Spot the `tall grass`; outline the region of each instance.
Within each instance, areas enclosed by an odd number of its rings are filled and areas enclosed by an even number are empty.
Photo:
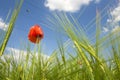
[[[120,72],[120,42],[119,35],[120,31],[119,27],[118,30],[114,32],[111,32],[106,35],[101,37],[100,15],[98,11],[97,13],[96,20],[96,38],[94,43],[91,43],[91,42],[80,25],[76,18],[75,19],[72,15],[68,15],[65,13],[53,13],[52,17],[49,18],[49,23],[51,23],[51,26],[56,26],[59,30],[61,27],[61,29],[68,37],[70,42],[69,45],[66,41],[66,43],[58,42],[58,49],[54,50],[54,52],[49,57],[45,58],[42,56],[40,47],[39,45],[35,52],[31,52],[31,51],[28,47],[26,53],[22,52],[18,53],[22,55],[20,55],[18,60],[13,56],[15,55],[3,55],[0,59],[0,80],[120,80],[120,76],[119,78]],[[9,34],[8,36],[10,36],[11,31],[12,33],[13,26],[12,22],[14,23],[18,13],[20,9],[21,4],[18,9],[14,12],[17,15],[11,18],[12,21],[11,24],[12,29],[8,30]],[[109,59],[106,55],[106,57],[102,57],[107,50],[111,56],[110,57]],[[75,47],[71,47],[73,51],[69,54],[69,49],[65,49],[71,45]],[[6,34],[6,40],[2,43],[5,45],[9,38],[8,38]],[[2,54],[4,50],[3,51],[1,47],[1,54]],[[6,46],[2,47],[5,48],[5,47]]]
[[[23,0],[20,0],[20,2],[18,2],[19,4],[15,6],[15,8],[12,14],[12,16],[10,20],[8,28],[5,36],[2,44],[0,47],[0,56],[3,54],[8,41],[14,27],[14,24],[18,15],[19,12],[23,2]],[[8,18],[7,16],[6,20]],[[8,13],[8,15],[9,15],[9,14]]]

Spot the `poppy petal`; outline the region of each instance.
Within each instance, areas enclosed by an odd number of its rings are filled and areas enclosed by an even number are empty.
[[[33,43],[39,43],[41,39],[42,39],[44,35],[42,30],[40,26],[39,25],[35,25],[31,27],[28,35],[28,39]]]

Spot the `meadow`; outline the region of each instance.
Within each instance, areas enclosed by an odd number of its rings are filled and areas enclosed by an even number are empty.
[[[40,44],[37,44],[36,47],[35,51],[33,53],[30,49],[28,45],[26,55],[24,55],[24,52],[20,52],[19,60],[15,60],[17,59],[12,55],[9,56],[4,54],[4,51],[9,40],[9,38],[14,27],[14,24],[18,15],[23,2],[23,0],[21,0],[21,2],[17,5],[16,6],[12,14],[9,24],[9,26],[3,41],[1,42],[2,44],[0,47],[0,80],[120,80],[120,32],[120,28],[118,28],[114,31],[110,32],[103,36],[103,34],[101,37],[102,31],[101,33],[100,15],[99,10],[96,14],[96,32],[95,41],[91,42],[91,41],[86,34],[84,30],[80,25],[76,18],[75,19],[72,15],[68,15],[65,13],[53,13],[52,17],[48,18],[49,23],[50,23],[58,28],[62,28],[61,29],[65,35],[70,39],[64,43],[64,42],[58,40],[58,49],[54,50],[49,57],[44,58],[42,52]],[[106,52],[110,54],[110,56],[105,56]],[[73,51],[69,52],[69,47]],[[69,41],[72,46],[68,45]]]

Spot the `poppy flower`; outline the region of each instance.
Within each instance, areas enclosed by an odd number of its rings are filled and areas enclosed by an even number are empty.
[[[29,32],[28,35],[28,39],[33,43],[37,43],[38,44],[43,37],[44,35],[42,30],[40,26],[39,25],[35,25],[31,27]]]

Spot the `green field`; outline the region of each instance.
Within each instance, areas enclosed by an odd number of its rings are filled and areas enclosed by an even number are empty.
[[[21,0],[21,2],[17,5],[16,6],[12,14],[10,21],[9,26],[1,46],[0,49],[0,80],[120,80],[120,32],[120,28],[119,28],[115,31],[113,31],[101,36],[102,32],[101,31],[101,26],[100,21],[101,23],[100,16],[100,12],[96,12],[96,32],[95,41],[91,42],[91,41],[86,34],[84,30],[80,25],[78,21],[71,15],[68,16],[66,13],[53,13],[53,14],[48,20],[51,24],[55,26],[59,29],[60,28],[64,34],[65,35],[70,39],[64,43],[60,40],[58,40],[58,49],[54,50],[49,57],[45,57],[43,56],[40,44],[36,45],[36,49],[33,53],[30,49],[28,45],[27,50],[25,54],[21,51],[18,59],[15,58],[14,55],[15,52],[10,52],[14,54],[13,55],[9,55],[3,54],[12,31],[14,27],[14,24],[21,8],[23,0]],[[73,51],[69,52],[69,47]],[[110,56],[106,55],[109,54]]]

